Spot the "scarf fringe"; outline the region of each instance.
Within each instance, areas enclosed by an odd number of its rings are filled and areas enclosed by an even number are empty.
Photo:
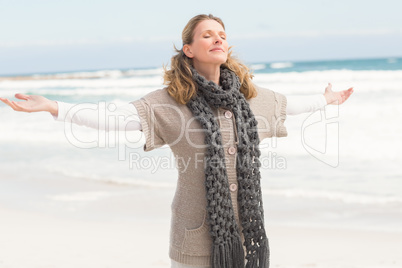
[[[212,268],[244,268],[245,259],[244,258],[244,252],[243,247],[240,240],[233,237],[232,243],[226,242],[222,244],[214,245],[211,258],[212,258]]]
[[[262,244],[258,249],[256,253],[256,258],[251,259],[247,262],[246,267],[247,268],[269,268],[270,262],[269,260],[270,256],[269,248],[268,244],[268,240],[264,240],[262,243]]]

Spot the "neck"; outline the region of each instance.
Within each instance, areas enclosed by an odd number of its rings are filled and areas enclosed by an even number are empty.
[[[216,65],[212,66],[209,65],[207,66],[194,63],[194,67],[198,73],[204,77],[208,80],[213,82],[219,85],[220,73],[220,65]]]

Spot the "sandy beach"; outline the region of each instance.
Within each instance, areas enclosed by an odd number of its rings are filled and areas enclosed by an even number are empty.
[[[156,267],[170,267],[168,251],[170,220],[170,204],[174,194],[174,188],[158,188],[137,187],[63,177],[52,179],[13,179],[11,174],[2,174],[0,181],[0,268],[37,267]],[[268,220],[267,229],[271,247],[271,267],[320,267],[325,268],[358,267],[372,268],[402,267],[402,257],[400,253],[402,233],[277,225],[271,225]]]
[[[287,118],[286,123],[289,135],[286,139],[273,140],[263,153],[262,184],[266,227],[271,249],[271,268],[401,268],[402,218],[401,155],[394,149],[402,146],[400,135],[402,114],[400,92],[402,85],[402,71],[382,71],[388,61],[371,60],[358,62],[350,61],[350,70],[323,70],[319,61],[313,69],[309,63],[301,66],[297,63],[286,72],[275,73],[265,65],[266,71],[256,74],[255,83],[285,94],[318,94],[330,80],[340,90],[353,85],[357,89],[354,97],[338,110],[336,118],[331,108],[328,114],[306,114]],[[170,267],[170,260],[168,256],[171,206],[175,191],[177,173],[169,147],[147,153],[143,152],[143,143],[134,148],[125,146],[123,137],[78,126],[66,126],[44,113],[19,114],[1,103],[0,111],[0,268],[81,268]],[[32,80],[9,80],[0,82],[0,96],[12,98],[16,92],[41,95],[51,99],[73,103],[113,102],[117,106],[137,99],[160,87],[160,69],[123,71],[101,70],[94,73],[74,73],[74,79],[67,79],[71,74],[42,75]],[[99,141],[97,148],[75,146],[65,131],[71,129],[78,141]],[[372,63],[379,71],[353,71]],[[307,119],[314,115],[322,118],[312,127]],[[337,151],[326,150],[326,144],[339,144]],[[324,161],[338,157],[339,164],[332,166]],[[131,141],[140,141],[134,133],[126,133]],[[275,164],[278,159],[285,160],[286,168]],[[329,61],[328,67],[342,63]],[[299,67],[311,70],[298,73]]]

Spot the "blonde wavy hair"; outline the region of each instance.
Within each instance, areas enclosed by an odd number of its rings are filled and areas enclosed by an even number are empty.
[[[190,66],[193,66],[192,59],[187,57],[184,53],[182,49],[177,49],[174,45],[174,48],[177,54],[171,58],[171,64],[169,69],[165,66],[163,67],[164,71],[164,84],[167,85],[167,91],[176,101],[182,104],[186,104],[197,92],[197,88],[192,78],[192,74]],[[244,95],[246,99],[249,99],[257,96],[257,92],[252,82],[253,75],[248,67],[242,63],[232,55],[231,47],[230,46],[227,61],[222,66],[234,72],[239,78],[241,86],[240,90]],[[194,30],[199,23],[205,20],[214,20],[221,24],[224,30],[225,28],[224,24],[221,19],[210,14],[208,15],[202,14],[191,18],[183,30],[182,37],[183,45],[193,43]]]

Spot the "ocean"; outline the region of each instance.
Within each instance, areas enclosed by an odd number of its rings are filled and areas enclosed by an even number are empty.
[[[397,150],[402,147],[402,93],[402,58],[385,58],[378,59],[333,60],[325,61],[257,63],[248,64],[254,71],[254,80],[257,85],[288,95],[306,95],[323,93],[328,83],[332,83],[334,92],[354,87],[354,93],[347,102],[340,106],[329,105],[324,110],[288,117],[285,122],[289,137],[262,141],[262,183],[267,223],[303,226],[317,226],[402,232],[402,157]],[[138,132],[120,134],[95,130],[80,126],[68,126],[55,121],[49,113],[19,113],[0,102],[0,177],[13,177],[17,180],[34,180],[38,178],[71,178],[119,184],[128,186],[175,191],[177,173],[173,156],[167,146],[150,152],[143,152],[144,137]],[[28,74],[36,80],[0,80],[0,97],[12,98],[17,93],[41,95],[50,99],[73,103],[86,103],[123,105],[163,86],[162,82],[162,68],[95,70],[58,73]]]

